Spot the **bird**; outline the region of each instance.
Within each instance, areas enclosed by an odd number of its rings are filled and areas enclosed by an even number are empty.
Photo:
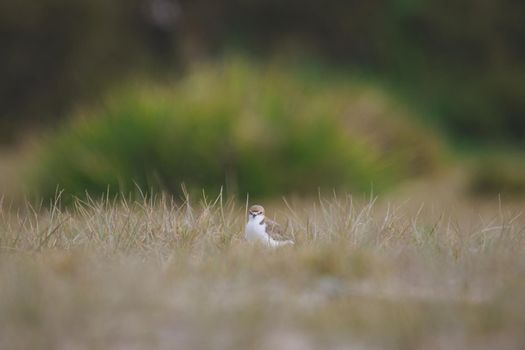
[[[294,245],[294,241],[289,239],[285,236],[284,231],[279,224],[265,217],[265,209],[260,205],[254,205],[250,207],[248,215],[248,221],[245,228],[245,237],[248,242],[257,243],[261,243],[266,246],[271,248],[289,245]]]

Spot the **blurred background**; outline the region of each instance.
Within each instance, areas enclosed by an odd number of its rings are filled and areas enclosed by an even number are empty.
[[[525,3],[514,1],[445,0],[413,1],[342,1],[206,0],[120,0],[110,1],[23,0],[0,2],[0,190],[8,196],[53,197],[58,187],[68,195],[132,192],[138,188],[180,193],[182,182],[191,190],[224,191],[244,197],[247,192],[257,198],[296,194],[315,194],[319,189],[382,193],[425,181],[444,183],[447,188],[471,196],[504,194],[514,198],[525,194]]]

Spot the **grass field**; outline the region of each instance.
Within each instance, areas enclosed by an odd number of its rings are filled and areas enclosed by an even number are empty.
[[[67,209],[60,209],[60,205],[13,208],[4,200],[0,210],[0,349],[414,349],[519,349],[525,346],[525,221],[521,205],[487,204],[468,202],[426,204],[334,196],[324,199],[268,204],[268,216],[277,218],[295,238],[296,246],[272,250],[247,245],[242,236],[245,213],[244,205],[218,198],[193,202],[161,196],[140,201],[117,199],[87,200]]]

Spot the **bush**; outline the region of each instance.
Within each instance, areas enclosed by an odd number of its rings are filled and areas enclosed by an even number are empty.
[[[329,190],[334,188],[364,192],[383,190],[405,178],[431,172],[439,165],[440,148],[436,138],[426,129],[416,126],[406,117],[407,111],[387,98],[385,94],[373,87],[343,79],[312,79],[298,70],[277,66],[255,67],[242,60],[232,59],[220,65],[198,67],[182,81],[171,87],[156,87],[136,85],[108,98],[105,104],[94,113],[76,117],[44,141],[32,171],[32,187],[43,197],[53,196],[58,185],[70,195],[82,196],[87,192],[97,194],[107,191],[129,193],[138,187],[177,193],[184,182],[188,188],[204,189],[213,192],[224,186],[227,192],[263,196],[316,192],[319,187]]]
[[[470,176],[470,193],[477,195],[495,195],[502,194],[508,196],[522,196],[525,192],[525,165],[523,155],[513,155],[503,156],[500,154],[490,154],[480,158],[472,168],[472,172]]]

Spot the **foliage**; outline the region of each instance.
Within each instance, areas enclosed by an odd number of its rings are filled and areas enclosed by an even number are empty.
[[[515,155],[489,154],[479,158],[472,168],[470,179],[470,190],[473,194],[482,195],[489,195],[500,194],[506,197],[513,197],[525,195],[525,165],[522,154]]]
[[[0,2],[0,39],[2,46],[0,63],[0,143],[16,137],[14,131],[25,125],[38,126],[63,116],[76,104],[87,101],[92,101],[109,86],[138,69],[146,70],[154,61],[158,68],[166,68],[162,58],[169,56],[174,49],[174,41],[171,27],[162,27],[152,16],[148,2],[140,0],[121,0],[111,1],[97,0],[87,1],[45,0],[41,1],[22,0]],[[164,18],[169,19],[172,8],[164,8]]]
[[[23,0],[0,2],[0,31],[3,53],[0,57],[0,116],[0,142],[12,135],[12,131],[24,118],[33,122],[64,116],[74,102],[92,100],[111,83],[125,75],[151,71],[151,61],[164,72],[167,67],[184,69],[184,62],[221,53],[231,47],[248,50],[263,59],[285,50],[303,58],[306,52],[326,58],[335,65],[362,69],[405,91],[411,103],[417,103],[457,138],[489,143],[495,140],[522,143],[525,138],[524,37],[523,15],[525,3],[518,1],[439,0],[419,1],[372,0],[366,2],[330,0],[322,3],[312,0],[297,1],[253,0],[124,0],[112,1]]]
[[[273,66],[255,67],[242,60],[234,58],[221,65],[197,67],[194,72],[174,86],[164,87],[142,85],[128,88],[113,96],[98,110],[76,118],[57,132],[51,134],[43,144],[31,171],[36,191],[45,197],[53,197],[58,186],[69,194],[83,196],[85,192],[99,194],[107,191],[130,193],[138,187],[149,189],[162,189],[175,193],[179,192],[181,183],[185,183],[190,189],[205,189],[213,193],[225,186],[227,192],[257,196],[281,195],[289,193],[310,193],[319,187],[327,189],[337,188],[364,192],[379,191],[410,177],[432,172],[440,165],[442,149],[430,131],[415,124],[407,111],[374,87],[341,79],[327,79],[323,85],[290,68]]]

